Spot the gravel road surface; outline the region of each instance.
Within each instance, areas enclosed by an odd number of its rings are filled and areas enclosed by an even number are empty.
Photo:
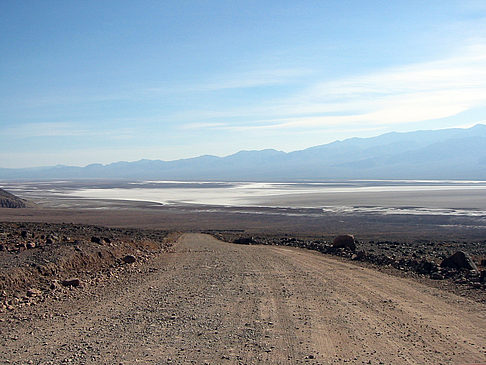
[[[72,295],[7,314],[0,321],[0,363],[23,364],[48,364],[71,363],[79,364],[190,363],[252,364],[257,363],[360,363],[370,364],[443,363],[486,363],[486,306],[438,289],[428,287],[409,279],[395,277],[341,260],[310,251],[283,247],[238,245],[220,242],[208,235],[187,234],[182,236],[172,252],[161,255],[148,263],[141,264],[130,273],[98,285],[74,290]]]

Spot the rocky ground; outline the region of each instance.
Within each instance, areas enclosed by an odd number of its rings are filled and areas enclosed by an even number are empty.
[[[344,259],[298,248],[266,245],[237,245],[218,241],[208,235],[184,234],[170,251],[127,266],[124,273],[98,283],[72,289],[68,295],[2,314],[0,318],[0,363],[19,364],[247,364],[344,364],[421,364],[482,363],[486,361],[485,304],[422,284],[413,279],[396,277]]]
[[[387,268],[394,269],[403,274],[429,278],[438,281],[448,281],[448,288],[486,302],[486,241],[472,240],[474,241],[442,240],[438,241],[424,240],[393,241],[385,240],[361,240],[357,237],[352,248],[343,248],[335,247],[334,242],[335,236],[308,236],[287,234],[283,235],[267,234],[246,234],[242,232],[220,231],[207,231],[225,241],[249,245],[253,244],[298,247],[313,250],[326,254],[344,257],[350,260],[371,264],[380,269]],[[455,254],[457,255],[450,259]]]
[[[152,255],[166,251],[170,248],[175,235],[165,231],[133,229],[122,229],[70,224],[22,223],[0,223],[0,311],[11,311],[18,307],[33,305],[51,296],[56,296],[80,286],[90,285],[116,273],[134,262],[147,260]]]

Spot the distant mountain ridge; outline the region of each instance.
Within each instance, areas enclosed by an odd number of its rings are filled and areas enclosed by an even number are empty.
[[[466,130],[461,128],[401,133],[393,132],[370,138],[352,138],[288,153],[269,149],[257,151],[242,151],[226,157],[219,157],[207,155],[193,158],[172,161],[152,160],[143,160],[132,162],[117,162],[106,165],[94,164],[83,167],[66,166],[14,169],[0,168],[0,179],[66,179],[89,178],[124,179],[204,180],[253,181],[285,181],[342,179],[486,179],[486,125],[479,124]]]

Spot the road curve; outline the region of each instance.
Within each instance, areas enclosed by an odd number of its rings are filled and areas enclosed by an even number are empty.
[[[1,322],[0,363],[25,364],[73,363],[90,364],[176,363],[279,364],[305,363],[326,364],[332,363],[461,364],[486,362],[486,306],[409,280],[392,276],[307,250],[270,246],[243,246],[221,242],[210,236],[198,234],[184,234],[172,253],[164,254],[142,267],[138,272],[105,285],[84,289],[76,298],[38,306],[25,316],[9,322]]]

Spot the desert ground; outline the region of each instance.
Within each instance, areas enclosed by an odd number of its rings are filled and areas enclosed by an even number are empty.
[[[201,205],[170,206],[145,202],[68,198],[48,201],[36,200],[37,206],[18,209],[0,208],[1,233],[0,272],[3,306],[0,310],[0,363],[39,364],[226,363],[230,364],[281,363],[461,364],[486,363],[486,289],[479,272],[486,270],[480,261],[486,257],[484,216],[342,214],[321,212],[311,208],[226,207]],[[408,259],[439,264],[443,258],[457,250],[467,251],[478,265],[478,272],[454,271],[453,275],[435,281],[429,275],[393,264]],[[335,235],[353,233],[366,257],[387,258],[383,261],[355,260],[351,252],[339,251],[330,255],[314,248],[327,246]],[[239,237],[252,240],[253,244],[229,243]],[[72,278],[80,280],[73,286]]]
[[[410,279],[400,278],[306,250],[267,246],[244,246],[221,242],[208,235],[184,234],[169,253],[161,255],[132,271],[100,285],[79,289],[71,296],[51,302],[46,301],[14,315],[10,314],[2,318],[2,344],[0,354],[3,361],[17,364],[98,363],[233,363],[237,364],[270,363],[278,364],[287,363],[478,363],[486,359],[486,309],[484,305],[459,296],[420,284]]]

